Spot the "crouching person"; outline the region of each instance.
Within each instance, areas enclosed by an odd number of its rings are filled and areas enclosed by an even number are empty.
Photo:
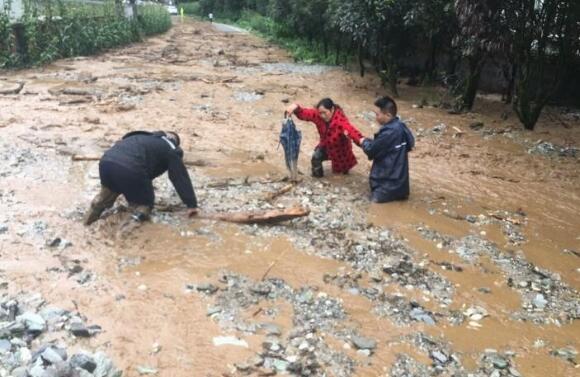
[[[361,147],[369,159],[373,161],[370,176],[371,201],[379,203],[407,199],[410,193],[408,152],[414,148],[415,140],[410,130],[397,116],[397,103],[391,98],[387,96],[375,100],[375,108],[376,120],[380,126],[380,130],[374,135],[374,139],[362,138]]]
[[[188,173],[183,161],[183,152],[180,146],[180,138],[176,133],[160,131],[156,132],[136,131],[126,135],[104,154],[99,163],[99,170],[101,185],[100,191],[93,200],[89,209],[84,218],[84,224],[89,225],[97,220],[105,209],[112,207],[118,196],[122,194],[130,205],[135,220],[142,221],[148,219],[153,207],[155,195],[152,181],[167,171],[172,183],[181,199],[187,207],[189,216],[197,215],[197,199]]]

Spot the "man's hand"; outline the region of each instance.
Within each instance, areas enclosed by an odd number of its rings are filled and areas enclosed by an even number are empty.
[[[189,218],[197,216],[199,212],[198,209],[199,208],[189,208],[187,211],[187,217],[189,217]]]
[[[286,108],[286,112],[289,116],[293,114],[299,106],[298,104],[294,103],[290,105],[289,105],[287,109]]]

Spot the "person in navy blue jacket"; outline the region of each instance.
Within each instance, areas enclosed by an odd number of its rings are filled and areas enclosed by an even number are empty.
[[[380,130],[374,135],[374,139],[362,138],[361,147],[369,159],[373,161],[370,176],[371,201],[380,203],[407,199],[410,193],[408,152],[414,148],[415,141],[413,135],[409,129],[397,116],[397,104],[391,97],[385,96],[377,99],[374,104],[375,108],[376,120],[381,126]]]
[[[101,189],[92,202],[89,210],[85,215],[84,224],[89,225],[97,220],[104,210],[113,206],[117,198],[122,194],[126,199],[134,211],[133,217],[139,221],[147,219],[153,207],[155,197],[152,181],[159,176],[166,172],[181,199],[187,207],[189,217],[197,214],[198,203],[189,174],[183,162],[183,151],[180,147],[180,137],[174,132],[156,131],[158,132],[136,131],[127,134],[111,148],[104,153],[99,164],[99,171],[101,183]]]

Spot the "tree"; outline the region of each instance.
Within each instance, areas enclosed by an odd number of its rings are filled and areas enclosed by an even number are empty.
[[[580,5],[579,1],[559,0],[512,0],[505,3],[506,22],[509,27],[509,36],[514,56],[516,82],[515,87],[515,99],[513,105],[518,117],[526,129],[533,130],[544,107],[557,91],[572,64],[578,61],[580,42]]]
[[[416,26],[417,46],[423,47],[427,47],[427,56],[424,63],[421,81],[424,83],[432,83],[436,78],[436,72],[438,56],[444,52],[449,52],[451,45],[452,39],[457,33],[457,21],[456,21],[454,4],[452,0],[415,0],[408,16],[409,20]]]
[[[484,65],[490,53],[499,49],[498,44],[500,31],[499,26],[500,7],[501,1],[497,0],[455,0],[455,7],[459,29],[459,33],[455,38],[454,42],[460,49],[462,55],[465,59],[467,64],[467,71],[463,80],[463,90],[456,106],[459,110],[471,110],[473,106],[479,85],[480,76]]]
[[[413,3],[402,0],[351,0],[345,1],[338,7],[335,21],[340,31],[348,35],[357,47],[359,52],[359,61],[363,54],[369,57],[373,63],[384,84],[388,86],[394,96],[398,96],[398,90],[397,85],[401,60],[412,49],[413,43],[411,31],[413,27],[412,18],[408,17]],[[361,63],[361,73],[365,72]]]

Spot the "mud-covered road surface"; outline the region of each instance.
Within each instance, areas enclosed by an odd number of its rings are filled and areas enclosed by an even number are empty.
[[[490,97],[480,97],[473,113],[452,116],[438,104],[445,99],[442,90],[401,86],[400,115],[417,136],[417,146],[410,156],[412,193],[409,201],[373,206],[367,201],[369,164],[357,147],[358,166],[349,174],[315,180],[309,176],[310,155],[318,140],[312,124],[297,122],[304,135],[299,165],[302,182],[271,201],[270,194],[287,186],[282,150],[277,148],[281,117],[289,101],[310,105],[328,95],[341,105],[352,122],[370,137],[377,130],[371,110],[374,98],[383,92],[379,79],[369,74],[363,78],[340,68],[295,64],[283,50],[249,34],[222,32],[209,24],[187,20],[164,35],[98,56],[62,60],[43,68],[0,73],[0,129],[0,330],[0,376],[8,376],[18,363],[9,357],[50,344],[109,356],[125,376],[152,375],[177,377],[291,374],[309,376],[574,376],[579,373],[580,301],[580,112],[548,108],[535,132],[523,131],[510,107]],[[81,218],[99,187],[98,162],[93,160],[128,131],[145,129],[179,131],[202,211],[211,212],[282,208],[298,204],[311,208],[309,217],[273,226],[242,225],[188,218],[166,176],[158,178],[153,220],[130,233],[118,230],[129,215],[121,202],[90,228],[82,226]],[[30,334],[30,316],[21,319],[25,310],[42,310],[49,306],[80,315],[87,325],[99,325],[101,330],[80,337],[71,335],[69,316],[57,330]],[[25,339],[13,331],[18,318],[28,326]],[[86,375],[112,376],[108,371],[82,372]],[[12,298],[19,302],[18,312],[9,310]],[[20,364],[25,368],[34,361],[25,357]],[[44,355],[38,368],[51,364]]]

